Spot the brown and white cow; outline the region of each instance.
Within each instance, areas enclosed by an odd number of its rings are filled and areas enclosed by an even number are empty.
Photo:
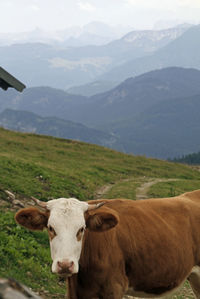
[[[32,230],[40,230],[47,228],[49,233],[52,261],[52,271],[66,277],[68,281],[68,298],[73,299],[121,299],[125,293],[130,295],[144,298],[161,297],[169,297],[188,279],[196,296],[200,299],[200,190],[173,197],[174,198],[152,199],[141,201],[134,201],[122,199],[82,202],[75,199],[68,199],[62,198],[49,201],[45,204],[38,201],[46,210],[42,211],[34,207],[22,209],[16,215],[16,222]]]

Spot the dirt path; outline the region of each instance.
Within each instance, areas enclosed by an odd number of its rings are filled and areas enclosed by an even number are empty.
[[[151,186],[153,186],[153,185],[161,182],[165,182],[176,181],[179,179],[162,179],[156,178],[154,179],[153,179],[149,181],[144,183],[139,187],[136,190],[136,199],[139,200],[147,199],[148,197],[148,192]]]
[[[158,183],[163,182],[165,182],[176,181],[180,179],[165,179],[153,178],[155,179],[150,179],[150,180],[141,184],[141,186],[136,189],[136,199],[139,200],[147,199],[148,197],[148,192],[151,186]],[[113,186],[118,184],[118,183],[131,181],[134,179],[132,178],[128,179],[120,180],[120,181],[113,184],[111,184],[105,185],[99,188],[95,193],[95,199],[101,199]]]
[[[103,186],[98,189],[97,190],[95,193],[94,198],[97,199],[101,199],[103,196],[104,195],[112,188],[114,184],[111,184]]]

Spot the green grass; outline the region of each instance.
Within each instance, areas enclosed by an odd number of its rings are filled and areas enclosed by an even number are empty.
[[[149,197],[170,197],[179,195],[185,192],[188,192],[196,189],[200,189],[200,180],[177,180],[179,181],[164,182],[158,183],[154,185],[151,187],[150,188],[148,193]]]
[[[0,218],[0,277],[12,277],[22,282],[36,290],[44,290],[49,292],[52,299],[54,294],[60,294],[58,298],[63,298],[65,286],[59,284],[57,276],[51,274],[51,261],[47,236],[45,232],[38,233],[28,231],[15,224],[14,217],[14,211],[10,212],[11,206],[6,200],[5,189],[14,193],[17,199],[23,200],[24,203],[29,202],[32,195],[42,200],[61,197],[76,197],[82,200],[93,199],[96,190],[103,186],[115,183],[108,194],[108,198],[119,197],[134,199],[136,187],[148,178],[175,178],[184,181],[183,187],[197,189],[200,178],[200,172],[183,165],[142,157],[124,154],[105,148],[84,143],[30,134],[23,134],[0,129],[0,205],[1,209]],[[174,184],[175,192],[180,192],[181,188]],[[162,194],[160,186],[156,194]]]
[[[12,277],[38,291],[39,291],[43,285],[52,294],[56,293],[63,294],[65,293],[64,287],[59,286],[57,277],[51,273],[51,262],[48,237],[46,232],[30,232],[17,225],[14,220],[13,213],[9,212],[0,212],[0,238],[1,242],[0,249],[0,258],[1,264],[0,277]]]
[[[118,182],[111,187],[110,190],[103,195],[104,198],[112,199],[113,198],[125,198],[129,199],[136,200],[136,191],[137,187],[139,187],[142,182],[142,179],[138,179],[132,179]]]

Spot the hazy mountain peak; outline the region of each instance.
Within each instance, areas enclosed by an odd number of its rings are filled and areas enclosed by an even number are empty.
[[[185,31],[189,28],[184,26],[182,27],[177,27],[161,30],[147,30],[135,31],[130,32],[122,38],[124,40],[128,42],[132,42],[138,39],[146,38],[146,39],[154,41],[160,40],[164,38],[176,39],[179,36]]]

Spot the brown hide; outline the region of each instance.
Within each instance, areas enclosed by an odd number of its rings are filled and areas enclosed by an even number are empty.
[[[78,275],[69,278],[69,293],[74,295],[68,298],[73,299],[106,298],[116,299],[121,298],[128,287],[133,287],[135,291],[142,291],[147,293],[160,295],[180,285],[188,276],[193,266],[200,265],[200,190],[194,192],[186,193],[178,197],[161,199],[152,199],[140,201],[135,201],[118,199],[114,200],[102,200],[106,202],[105,207],[112,209],[118,214],[119,220],[118,225],[108,231],[99,233],[86,231],[80,260],[80,269]]]

